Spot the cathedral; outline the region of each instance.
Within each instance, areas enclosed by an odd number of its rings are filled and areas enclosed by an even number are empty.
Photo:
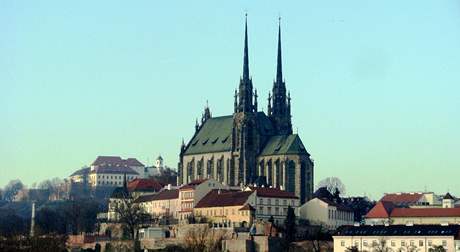
[[[282,71],[281,31],[280,24],[278,31],[278,40],[276,78],[273,84],[272,93],[268,95],[267,115],[258,109],[257,90],[253,88],[253,83],[249,71],[247,18],[246,17],[244,41],[243,74],[240,79],[239,86],[234,95],[234,110],[232,115],[213,117],[208,105],[206,106],[200,123],[196,122],[194,135],[188,143],[182,143],[178,171],[178,185],[185,184],[197,179],[212,178],[230,186],[238,186],[258,184],[275,187],[295,193],[303,203],[311,197],[313,189],[313,163],[299,136],[293,133],[291,118],[291,96],[287,93]]]

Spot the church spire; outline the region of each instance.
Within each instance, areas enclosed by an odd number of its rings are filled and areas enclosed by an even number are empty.
[[[281,25],[280,27],[281,18],[279,17],[278,41],[278,45],[277,62],[277,68],[276,81],[277,83],[281,83],[283,82],[282,75],[282,62],[281,43]]]
[[[249,68],[248,49],[248,40],[247,17],[247,13],[245,16],[245,30],[244,49],[244,54],[243,73],[243,80],[249,80]]]
[[[276,70],[276,78],[274,81],[272,91],[272,106],[271,113],[269,112],[270,117],[274,123],[277,130],[283,134],[291,134],[292,130],[290,110],[290,105],[288,105],[288,99],[286,96],[286,88],[282,73],[282,60],[281,37],[281,18],[279,18],[278,31],[277,65]]]
[[[243,75],[240,81],[238,92],[238,104],[236,112],[254,112],[253,99],[253,92],[252,81],[249,74],[248,38],[247,17],[246,13],[245,22],[245,30],[244,45],[243,68]]]

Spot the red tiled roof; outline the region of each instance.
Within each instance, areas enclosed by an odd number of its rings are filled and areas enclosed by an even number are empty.
[[[215,207],[232,206],[243,206],[247,202],[248,198],[253,192],[251,191],[221,190],[217,189],[213,189],[204,197],[196,204],[195,208]]]
[[[196,179],[198,180],[194,180],[189,183],[185,185],[180,188],[181,190],[186,189],[194,189],[195,187],[208,180],[209,179]]]
[[[391,202],[380,201],[366,214],[366,218],[387,218],[389,217],[391,212],[394,208],[395,207],[393,203]]]
[[[460,217],[460,208],[395,208],[391,213],[391,217]]]
[[[137,178],[129,182],[127,186],[129,191],[160,191],[163,187],[163,185],[154,179],[145,179]]]
[[[379,200],[382,201],[391,202],[398,205],[402,204],[405,205],[414,204],[418,202],[423,196],[423,194],[421,193],[392,193],[390,194],[386,194]]]
[[[137,172],[132,169],[128,167],[122,166],[121,167],[117,166],[112,166],[102,165],[104,166],[100,166],[96,167],[94,171],[91,172],[94,173],[103,173],[108,174],[106,173],[113,174],[130,174],[139,175]]]
[[[160,193],[152,195],[147,195],[141,196],[135,200],[136,203],[153,201],[164,200],[178,199],[179,195],[179,191],[178,189],[174,189],[172,190],[165,190],[160,192]]]
[[[287,198],[298,199],[298,198],[294,193],[278,189],[279,188],[260,187],[250,187],[250,189],[257,192],[257,196],[259,197],[263,197],[282,198]]]
[[[396,208],[392,202],[382,202],[380,201],[367,213],[366,218],[379,218],[402,217],[460,217],[460,208],[436,208],[432,207],[420,208]]]
[[[95,166],[103,165],[120,166],[144,166],[141,162],[134,158],[129,158],[125,160],[118,156],[98,156],[95,161],[90,165]]]

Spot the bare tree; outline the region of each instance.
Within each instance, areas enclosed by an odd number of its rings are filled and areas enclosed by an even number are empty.
[[[416,246],[414,245],[408,245],[410,244],[403,246],[396,251],[401,252],[417,252],[421,250]]]
[[[20,191],[25,187],[21,181],[17,179],[18,180],[11,180],[5,187],[3,193],[3,199],[6,201],[10,201],[10,202],[14,200],[16,195]]]
[[[317,186],[317,188],[326,187],[329,192],[334,195],[335,194],[338,192],[342,195],[346,194],[346,190],[345,186],[339,178],[335,177],[327,177],[319,182]]]
[[[329,243],[332,239],[331,235],[330,235],[324,227],[324,226],[320,225],[318,226],[311,226],[311,228],[306,236],[307,238],[307,244],[309,244],[313,252],[320,252],[323,248],[329,246]]]
[[[441,245],[433,245],[431,249],[430,247],[428,251],[431,252],[444,252],[447,250]]]
[[[118,221],[126,227],[129,231],[132,238],[136,241],[138,240],[138,232],[141,227],[149,222],[151,218],[149,214],[145,212],[143,208],[139,206],[139,204],[134,203],[131,197],[127,193],[121,198],[117,200],[115,207],[115,212],[118,216]]]
[[[216,230],[212,229],[207,225],[198,225],[193,228],[189,230],[184,237],[185,250],[190,251],[196,252],[207,251],[211,251],[215,252],[221,250],[221,244],[225,234],[225,232],[221,230]]]
[[[384,237],[383,237],[378,240],[380,241],[377,241],[373,242],[370,246],[372,252],[392,252],[393,250],[388,246],[388,242],[386,238]]]

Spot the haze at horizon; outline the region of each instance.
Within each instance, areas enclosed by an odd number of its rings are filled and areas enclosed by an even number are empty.
[[[458,67],[460,56],[460,3],[453,1],[386,1],[381,3],[361,1],[331,1],[323,2],[301,1],[288,5],[276,2],[240,1],[229,3],[212,1],[159,3],[147,1],[132,3],[116,3],[111,1],[67,3],[56,1],[33,2],[3,1],[0,5],[0,61],[0,116],[2,120],[0,127],[0,187],[4,186],[9,180],[18,178],[27,184],[54,177],[66,177],[84,165],[88,165],[99,155],[117,155],[137,158],[150,166],[160,153],[168,166],[176,167],[181,139],[189,140],[193,134],[195,118],[199,118],[207,99],[214,116],[231,114],[233,110],[233,93],[242,72],[244,13],[248,11],[250,70],[254,85],[259,93],[259,108],[266,110],[266,100],[275,76],[277,17],[282,15],[283,70],[287,88],[291,91],[293,122],[306,147],[315,161],[315,184],[323,178],[332,176],[339,177],[345,184],[349,195],[368,195],[378,199],[384,192],[429,190],[442,194],[448,190],[459,196],[458,178],[460,171],[457,155],[460,145],[460,93]]]

